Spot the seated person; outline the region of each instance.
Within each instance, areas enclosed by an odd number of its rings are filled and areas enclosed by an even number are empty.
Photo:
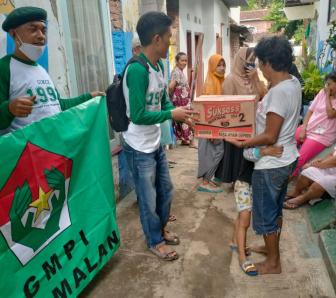
[[[300,146],[298,163],[296,168],[292,175],[293,177],[296,176],[304,164],[316,156],[326,148],[335,143],[336,139],[336,72],[333,72],[326,76],[326,86],[317,95],[309,108],[302,125],[297,130],[295,136],[298,146]]]
[[[336,146],[334,152],[324,158],[313,161],[305,166],[295,185],[295,189],[287,195],[288,200],[284,204],[284,208],[289,209],[295,209],[311,200],[321,198],[326,191],[332,198],[336,199]],[[308,190],[305,192],[303,191]]]

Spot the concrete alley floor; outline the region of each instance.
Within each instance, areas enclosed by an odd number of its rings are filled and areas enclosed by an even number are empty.
[[[231,252],[228,245],[232,234],[234,219],[236,215],[233,193],[228,191],[215,195],[196,192],[197,150],[181,146],[168,152],[168,159],[177,163],[171,170],[175,191],[172,212],[178,220],[170,224],[170,230],[180,235],[181,243],[176,249],[180,255],[180,259],[172,263],[161,261],[146,248],[140,225],[135,195],[131,194],[117,205],[118,222],[121,233],[122,244],[118,252],[96,277],[87,289],[82,293],[81,297],[101,298],[106,297],[120,298],[137,297],[162,297],[166,298],[209,297],[213,298],[222,297],[274,297],[278,298],[311,297],[336,297],[321,255],[317,242],[317,235],[313,235],[305,218],[305,208],[292,211],[284,210],[284,227],[281,240],[282,274],[270,276],[249,277],[242,272],[238,265],[237,255]],[[262,239],[250,232],[248,236],[249,245],[261,243]],[[264,259],[261,255],[254,254],[250,257],[254,260]]]

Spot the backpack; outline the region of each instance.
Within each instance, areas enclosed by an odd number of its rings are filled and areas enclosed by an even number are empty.
[[[147,63],[142,57],[136,56],[130,59],[125,66],[124,71],[120,74],[115,75],[112,84],[107,88],[106,93],[107,110],[108,110],[110,124],[113,130],[117,132],[122,132],[127,131],[130,120],[127,116],[126,110],[127,110],[126,106],[125,97],[123,93],[123,80],[126,73],[127,67],[131,64],[137,62],[144,66],[149,74],[149,68]]]

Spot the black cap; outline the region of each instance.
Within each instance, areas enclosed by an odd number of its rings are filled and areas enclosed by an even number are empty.
[[[47,13],[44,9],[37,7],[33,7],[27,6],[25,7],[21,7],[14,10],[9,14],[5,20],[2,25],[2,29],[7,32],[12,29],[14,29],[23,24],[34,21],[39,21],[46,22],[47,18]]]

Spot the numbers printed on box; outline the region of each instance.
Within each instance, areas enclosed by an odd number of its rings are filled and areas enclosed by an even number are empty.
[[[246,122],[245,118],[245,114],[244,113],[240,113],[239,116],[240,120],[238,121],[242,122]]]

